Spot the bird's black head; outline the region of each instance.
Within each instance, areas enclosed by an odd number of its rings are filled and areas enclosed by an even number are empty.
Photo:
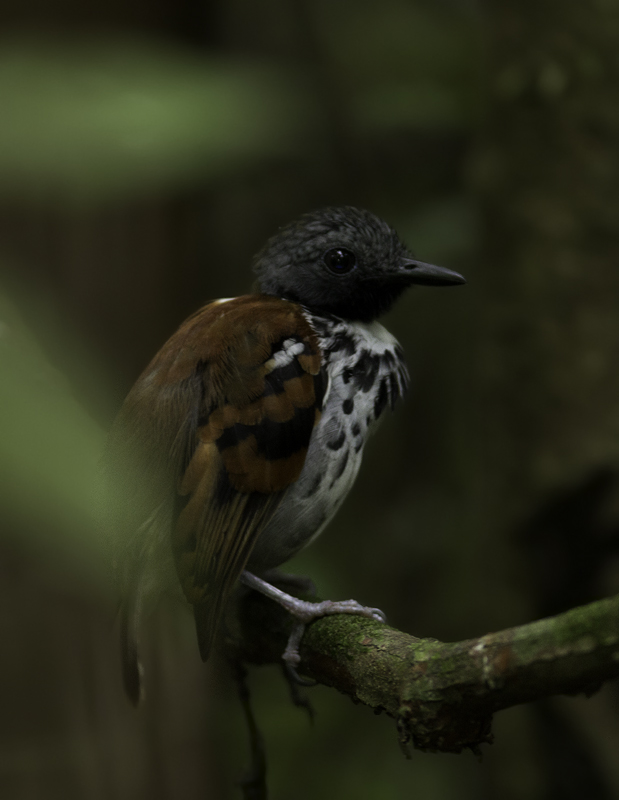
[[[332,207],[309,213],[281,229],[266,245],[256,257],[254,265],[261,291],[298,302],[317,312],[333,314],[346,319],[370,322],[388,310],[403,291],[411,284],[448,285],[465,283],[463,277],[452,271],[415,260],[389,225],[368,211],[346,206]]]

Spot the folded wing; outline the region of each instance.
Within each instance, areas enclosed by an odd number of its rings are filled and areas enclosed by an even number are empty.
[[[303,467],[313,429],[320,416],[325,385],[318,342],[300,307],[278,298],[258,295],[242,297],[206,306],[192,317],[172,336],[143,373],[127,398],[111,435],[132,452],[138,451],[147,485],[139,492],[142,522],[151,516],[162,503],[173,504],[172,547],[177,574],[187,600],[194,605],[201,655],[206,660],[224,602],[243,569],[256,540],[281,501],[288,487],[297,480]],[[138,541],[128,560],[143,560],[145,543]],[[139,576],[139,566],[128,571]]]

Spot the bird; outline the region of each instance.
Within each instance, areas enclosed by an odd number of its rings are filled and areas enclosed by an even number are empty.
[[[382,416],[406,392],[409,378],[401,345],[378,321],[410,285],[448,286],[466,283],[459,273],[415,259],[390,225],[369,211],[350,206],[334,206],[309,212],[279,230],[253,259],[257,283],[255,293],[210,302],[188,318],[155,355],[128,394],[109,433],[104,463],[113,490],[112,515],[121,543],[115,560],[123,596],[120,626],[123,682],[129,698],[137,705],[142,693],[142,670],[138,647],[140,624],[151,604],[170,585],[193,607],[201,658],[207,660],[226,603],[239,581],[281,603],[297,619],[283,657],[292,669],[299,663],[298,646],[306,623],[320,615],[349,612],[384,621],[383,612],[349,601],[304,602],[284,592],[268,580],[271,573],[317,537],[334,517],[357,477],[367,437]]]

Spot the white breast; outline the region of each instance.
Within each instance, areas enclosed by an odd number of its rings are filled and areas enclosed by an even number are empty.
[[[307,313],[308,320],[318,335],[328,380],[321,419],[313,432],[304,468],[298,481],[290,488],[275,515],[258,539],[248,565],[249,570],[259,571],[278,566],[319,535],[337,511],[353,484],[360,467],[365,440],[387,405],[393,406],[406,389],[408,378],[401,348],[395,338],[379,323],[365,324],[318,317]]]

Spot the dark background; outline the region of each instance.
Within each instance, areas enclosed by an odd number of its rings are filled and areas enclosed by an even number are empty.
[[[309,209],[340,202],[367,207],[388,220],[419,257],[461,271],[469,281],[464,289],[411,291],[384,321],[407,351],[413,390],[371,442],[356,486],[329,532],[289,567],[313,577],[323,597],[354,598],[385,610],[392,624],[417,635],[455,640],[522,623],[617,591],[619,392],[619,4],[609,0],[207,0],[194,2],[32,0],[0,6],[0,647],[0,798],[232,798],[249,753],[233,686],[222,663],[200,664],[190,616],[165,603],[146,631],[146,700],[139,712],[131,708],[121,693],[108,542],[99,535],[92,479],[106,428],[140,369],[184,317],[209,299],[249,291],[251,256],[280,225]],[[619,702],[612,684],[591,698],[561,698],[500,713],[495,720],[496,742],[482,758],[415,753],[410,763],[400,755],[393,723],[320,686],[310,692],[318,714],[314,726],[291,704],[277,669],[253,670],[250,680],[269,752],[272,797],[392,800],[619,798]]]

